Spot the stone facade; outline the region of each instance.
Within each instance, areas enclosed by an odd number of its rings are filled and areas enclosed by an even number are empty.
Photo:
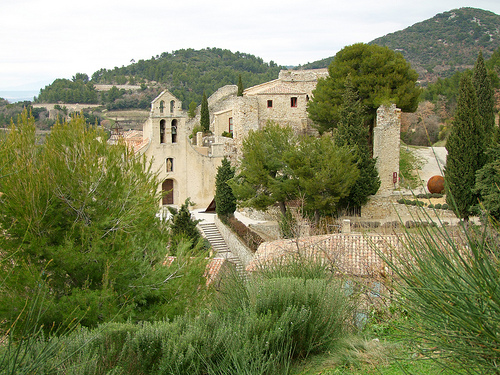
[[[188,197],[199,207],[207,207],[212,200],[215,192],[215,176],[217,168],[220,164],[226,148],[222,137],[209,139],[206,144],[195,145],[191,138],[191,130],[187,125],[187,113],[181,109],[182,103],[169,92],[165,91],[152,101],[150,116],[143,128],[143,138],[148,140],[143,147],[137,150],[139,154],[144,154],[152,163],[153,170],[159,172],[159,190],[166,194],[160,204],[181,206]]]

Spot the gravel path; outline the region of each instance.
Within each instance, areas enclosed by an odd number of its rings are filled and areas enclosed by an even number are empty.
[[[426,191],[427,182],[432,176],[439,175],[443,176],[444,172],[444,168],[446,161],[447,151],[445,147],[422,147],[418,148],[411,148],[412,153],[422,162],[422,165],[418,172],[419,177],[422,182],[422,186],[414,190],[414,193],[425,193]]]

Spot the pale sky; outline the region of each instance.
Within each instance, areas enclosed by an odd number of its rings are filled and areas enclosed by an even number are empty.
[[[215,47],[252,54],[268,62],[272,60],[280,65],[299,65],[335,55],[343,47],[359,42],[368,42],[376,38],[402,29],[446,11],[462,7],[473,7],[491,11],[500,15],[500,0],[420,0],[416,1],[400,0],[242,0],[153,0],[149,1],[125,0],[87,0],[81,1],[63,0],[2,0],[0,4],[0,90],[38,90],[58,78],[70,78],[76,73],[92,74],[102,68],[111,69],[117,66],[129,65],[132,59],[136,61],[180,49]]]

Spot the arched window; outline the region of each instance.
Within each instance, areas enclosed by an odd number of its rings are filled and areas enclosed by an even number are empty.
[[[173,99],[170,103],[170,113],[173,113],[174,112],[174,108],[175,102]]]
[[[175,118],[171,123],[171,127],[172,143],[176,143],[177,139],[177,121]]]
[[[160,122],[160,143],[165,143],[165,130],[166,132],[165,126],[166,122],[163,118]]]
[[[160,104],[159,109],[160,109],[160,113],[163,113],[164,109],[164,104],[165,104],[163,100],[159,102],[161,103]]]

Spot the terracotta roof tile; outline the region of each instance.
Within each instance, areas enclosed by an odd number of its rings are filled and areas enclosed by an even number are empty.
[[[388,272],[386,265],[379,256],[378,252],[386,253],[394,249],[401,250],[401,243],[399,237],[392,235],[377,235],[354,233],[306,237],[296,240],[282,240],[264,243],[259,246],[254,258],[247,267],[247,271],[255,271],[260,267],[278,261],[286,260],[296,256],[318,257],[329,264],[334,265],[336,272],[344,274],[359,276],[371,276]]]

